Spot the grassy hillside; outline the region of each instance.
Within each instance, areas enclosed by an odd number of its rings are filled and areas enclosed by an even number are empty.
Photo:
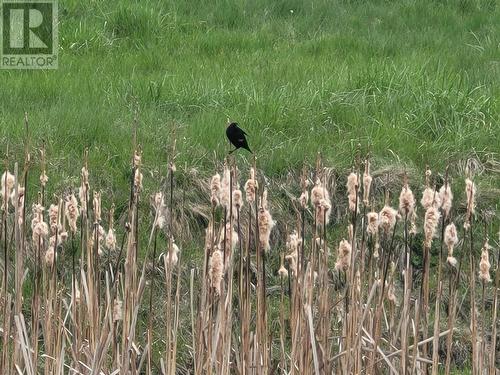
[[[378,157],[378,166],[398,162],[422,170],[427,163],[437,170],[473,155],[492,170],[498,160],[500,78],[500,11],[495,1],[372,1],[263,1],[122,1],[119,6],[108,1],[69,1],[59,3],[60,33],[60,68],[56,71],[0,71],[0,157],[4,158],[7,143],[12,153],[20,157],[23,111],[29,111],[32,136],[39,146],[42,138],[48,141],[48,158],[57,175],[52,176],[54,184],[75,174],[85,147],[90,148],[90,169],[96,172],[107,171],[98,178],[120,198],[126,197],[121,185],[126,182],[131,149],[131,126],[134,109],[138,107],[139,139],[144,149],[146,166],[155,171],[166,158],[164,151],[173,125],[177,127],[179,164],[204,170],[213,169],[213,161],[222,159],[228,148],[223,134],[227,117],[239,122],[250,135],[250,144],[257,152],[262,169],[269,175],[284,175],[288,169],[301,166],[304,159],[313,160],[317,151],[322,151],[328,163],[341,167],[350,166],[357,142]],[[498,185],[498,178],[486,179],[485,185]]]

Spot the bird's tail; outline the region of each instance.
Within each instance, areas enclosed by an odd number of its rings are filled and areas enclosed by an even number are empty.
[[[244,146],[244,148],[252,154],[253,154],[252,150],[250,149],[248,145]]]

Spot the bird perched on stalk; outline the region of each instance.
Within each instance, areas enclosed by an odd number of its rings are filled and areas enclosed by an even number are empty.
[[[240,148],[243,148],[247,150],[252,153],[249,147],[245,136],[247,135],[244,130],[239,127],[237,123],[233,122],[228,124],[226,131],[226,135],[231,143],[236,148],[229,152],[230,154]]]

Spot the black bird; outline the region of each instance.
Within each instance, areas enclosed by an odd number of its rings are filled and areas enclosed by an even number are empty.
[[[233,152],[240,148],[243,148],[247,150],[252,153],[249,147],[246,139],[246,135],[245,131],[240,128],[237,123],[233,123],[228,124],[226,131],[226,135],[229,140],[235,147],[235,149],[231,150],[229,153]]]

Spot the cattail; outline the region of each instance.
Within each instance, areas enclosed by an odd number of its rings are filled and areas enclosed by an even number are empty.
[[[210,259],[209,270],[209,279],[212,287],[215,291],[218,296],[221,292],[221,286],[223,275],[223,257],[222,253],[218,247],[216,247]]]
[[[141,173],[139,168],[138,167],[135,171],[134,180],[134,186],[137,191],[139,191],[143,189],[143,174]]]
[[[51,268],[54,264],[56,254],[53,246],[50,246],[47,250],[45,254],[45,262],[47,266],[47,267]]]
[[[94,192],[93,205],[94,211],[94,215],[95,223],[99,223],[101,220],[101,194],[98,192]]]
[[[217,173],[212,177],[210,185],[211,195],[211,202],[213,207],[217,207],[220,203],[221,187],[221,179],[219,174]]]
[[[238,186],[234,191],[233,189],[233,200],[232,198],[233,205],[233,215],[236,216],[237,216],[237,211],[243,207],[243,200],[242,191],[241,191]]]
[[[169,265],[176,266],[178,262],[178,255],[180,251],[179,247],[176,245],[174,241],[173,240],[172,245],[172,246],[168,253],[164,255],[165,259],[164,260],[166,265]]]
[[[106,247],[109,251],[114,251],[116,248],[116,237],[115,232],[113,228],[109,228],[107,233],[105,241]]]
[[[298,252],[302,244],[302,240],[297,233],[298,232],[294,230],[290,235],[288,240],[286,244],[287,250],[290,252],[284,258],[288,261],[293,275],[297,275]]]
[[[256,179],[255,178],[255,170],[252,166],[250,169],[250,177],[246,182],[244,186],[245,191],[246,195],[246,201],[250,203],[255,202],[256,194],[258,187],[258,183]]]
[[[55,234],[58,229],[59,223],[58,224],[59,206],[57,205],[51,204],[49,208],[49,220],[50,230],[52,234]]]
[[[32,226],[32,239],[35,246],[38,246],[39,242],[43,246],[44,241],[47,237],[49,233],[49,225],[45,222],[43,217],[44,207],[39,204],[34,204],[32,208],[33,213]]]
[[[114,251],[116,248],[116,236],[114,228],[114,206],[110,209],[109,216],[109,225],[107,235],[106,233],[105,244],[106,248],[110,251]]]
[[[113,322],[123,320],[123,301],[119,299],[115,299],[113,306]]]
[[[73,193],[66,198],[65,207],[65,214],[68,221],[71,232],[75,233],[77,230],[77,222],[79,215],[78,201]]]
[[[467,178],[465,181],[466,185],[466,196],[467,202],[466,200],[467,209],[466,216],[464,224],[464,227],[467,231],[470,227],[470,223],[473,213],[474,215],[475,209],[475,201],[476,189],[475,185],[471,179]]]
[[[352,248],[350,243],[347,240],[343,239],[340,243],[338,249],[338,253],[337,260],[335,264],[335,269],[337,270],[341,270],[345,271],[349,268],[350,264],[351,256],[351,252]]]
[[[283,263],[282,263],[278,271],[278,275],[282,278],[287,278],[288,276],[288,272],[286,268],[284,267]]]
[[[258,222],[259,230],[259,236],[260,246],[266,251],[270,250],[270,235],[272,230],[275,225],[275,223],[268,209],[267,198],[267,189],[265,189],[262,196],[261,205],[258,216],[259,224]]]
[[[162,192],[156,192],[151,198],[151,204],[153,208],[155,215],[155,219],[153,226],[159,229],[163,229],[166,222],[166,206],[164,200],[164,196]]]
[[[365,166],[365,171],[363,175],[363,202],[365,206],[368,206],[369,202],[371,185],[372,183],[372,177],[370,174],[370,162],[366,159]]]
[[[421,201],[421,204],[425,210],[432,206],[437,208],[441,206],[440,197],[438,193],[432,188],[430,187],[426,187],[423,193]]]
[[[387,294],[387,298],[391,303],[395,304],[397,303],[397,299],[395,293],[395,287],[394,282],[391,281],[388,286]]]
[[[445,229],[444,238],[444,243],[446,244],[448,251],[447,262],[452,266],[456,266],[457,262],[456,258],[454,257],[453,256],[454,247],[457,243],[458,241],[458,237],[456,228],[453,222],[452,224],[447,225]]]
[[[399,199],[399,212],[403,215],[411,216],[413,213],[415,205],[415,199],[412,191],[406,182],[401,191]]]
[[[355,283],[356,289],[358,296],[361,292],[361,280],[360,269],[356,270],[355,279]]]
[[[328,194],[328,193],[325,189],[325,198],[321,199],[316,211],[316,223],[319,225],[328,225],[330,219],[331,211],[332,208]]]
[[[325,190],[322,185],[321,180],[318,178],[315,185],[311,191],[311,202],[314,206],[318,206],[320,203],[323,198],[324,200],[324,194]]]
[[[424,224],[425,241],[424,244],[429,248],[431,247],[432,241],[435,235],[438,224],[440,217],[440,213],[438,209],[434,206],[430,206],[426,211],[425,215]]]
[[[394,228],[397,218],[397,211],[388,205],[384,206],[384,207],[379,214],[379,225],[386,234],[387,234]]]
[[[358,181],[358,177],[356,173],[353,172],[349,174],[346,185],[347,189],[349,205],[349,210],[353,212],[356,210],[357,204],[357,195],[359,183]],[[359,206],[358,209],[359,211]]]
[[[373,236],[377,234],[378,233],[379,221],[379,214],[376,212],[369,212],[367,215],[367,229],[366,229],[368,234]]]
[[[453,195],[450,184],[448,183],[447,183],[441,187],[439,191],[439,196],[441,204],[441,208],[444,213],[445,218],[448,217],[450,211],[452,206],[453,196]]]
[[[136,149],[134,152],[133,161],[133,165],[136,169],[137,168],[141,165],[141,162],[142,156],[140,151]]]
[[[7,171],[2,174],[0,184],[1,192],[0,190],[0,195],[2,198],[2,210],[7,210],[8,208],[8,200],[10,197],[15,184],[15,176],[13,175],[8,171]]]
[[[483,246],[481,254],[481,258],[479,266],[479,278],[485,282],[490,282],[492,281],[490,275],[490,269],[491,265],[489,261],[489,249],[491,248],[487,239]]]
[[[223,176],[221,182],[220,198],[220,202],[222,206],[229,210],[230,200],[230,170],[227,165],[224,165],[224,169]]]

